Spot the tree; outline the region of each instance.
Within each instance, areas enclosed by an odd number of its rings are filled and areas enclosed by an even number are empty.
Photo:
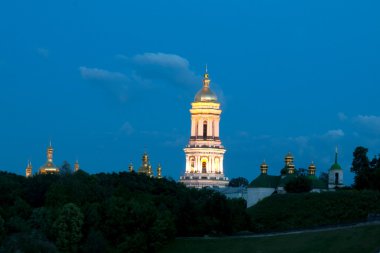
[[[300,175],[302,176],[297,176],[293,178],[285,184],[285,188],[286,192],[291,193],[296,193],[309,192],[312,188],[312,181],[308,178],[306,176]]]
[[[1,243],[5,236],[5,228],[4,223],[5,223],[3,218],[0,216],[0,246],[1,244]]]
[[[243,177],[239,177],[231,179],[228,186],[233,187],[239,187],[244,186],[244,187],[248,186],[249,183],[247,179]]]
[[[66,161],[64,161],[60,169],[60,173],[61,175],[65,175],[72,174],[72,172],[71,165]]]
[[[59,249],[63,252],[76,252],[78,248],[78,244],[81,240],[82,236],[83,215],[80,209],[76,205],[72,203],[67,203],[69,204],[64,205],[60,212],[58,217],[54,224],[54,228],[56,232],[56,244]]]
[[[328,182],[329,177],[328,173],[324,172],[322,172],[321,174],[320,172],[319,179],[319,180],[323,181],[327,186]]]
[[[354,158],[352,163],[351,172],[355,172],[354,187],[357,189],[369,189],[373,188],[372,182],[373,170],[370,166],[370,164],[369,160],[367,156],[368,149],[360,146],[358,147],[357,147],[353,153]]]

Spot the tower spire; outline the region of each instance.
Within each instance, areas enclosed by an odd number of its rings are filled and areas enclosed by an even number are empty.
[[[208,88],[210,83],[210,81],[208,71],[208,67],[206,63],[204,78],[203,79],[203,86]]]
[[[335,153],[335,164],[339,163],[338,162],[338,146],[336,146]]]

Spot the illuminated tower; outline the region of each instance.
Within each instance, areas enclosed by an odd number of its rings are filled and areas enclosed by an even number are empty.
[[[30,161],[29,160],[27,165],[26,172],[26,177],[31,177],[32,175],[32,165]]]
[[[53,154],[54,150],[50,141],[50,144],[48,148],[47,149],[47,161],[44,165],[40,167],[39,172],[41,174],[57,174],[59,173],[59,169],[58,167],[54,165],[53,160]]]
[[[133,164],[131,161],[128,167],[129,172],[133,172],[134,170]]]
[[[260,165],[260,168],[261,174],[267,174],[268,168],[268,166],[265,161]]]
[[[152,167],[149,162],[149,157],[147,153],[145,151],[142,157],[142,166],[138,169],[138,173],[141,173],[145,174],[150,177],[153,177],[153,174]]]
[[[338,149],[336,146],[335,155],[335,162],[330,168],[328,174],[329,174],[328,187],[330,189],[332,189],[344,187],[343,178],[343,171],[341,167],[338,163]]]
[[[315,176],[316,174],[316,165],[315,167],[314,162],[313,162],[309,165],[308,170],[308,175],[311,176]]]
[[[157,178],[162,178],[162,169],[160,164],[158,164],[157,171]]]
[[[188,144],[184,149],[186,160],[186,164],[185,175],[180,177],[180,181],[189,187],[201,188],[204,187],[225,187],[228,183],[228,178],[224,176],[223,159],[226,151],[220,140],[219,133],[219,127],[221,111],[220,104],[215,94],[210,88],[210,80],[206,69],[203,80],[203,87],[196,95],[190,111],[191,115],[191,136]]]
[[[74,164],[74,172],[77,172],[80,168],[78,160],[76,160],[76,162]]]

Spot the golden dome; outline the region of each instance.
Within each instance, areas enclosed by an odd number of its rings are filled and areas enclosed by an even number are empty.
[[[316,169],[316,167],[313,162],[309,165],[309,169]]]
[[[267,174],[268,168],[268,166],[264,160],[263,162],[260,166],[260,170],[262,174]]]
[[[264,160],[263,162],[260,166],[260,168],[268,168],[268,166]]]
[[[210,89],[209,85],[211,80],[209,79],[207,71],[204,75],[203,81],[203,85],[202,89],[198,91],[194,99],[194,102],[218,102],[216,94]]]

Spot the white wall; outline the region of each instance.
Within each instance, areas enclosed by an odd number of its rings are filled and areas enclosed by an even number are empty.
[[[262,199],[271,195],[275,190],[275,188],[248,188],[247,207],[247,208],[252,206]]]

